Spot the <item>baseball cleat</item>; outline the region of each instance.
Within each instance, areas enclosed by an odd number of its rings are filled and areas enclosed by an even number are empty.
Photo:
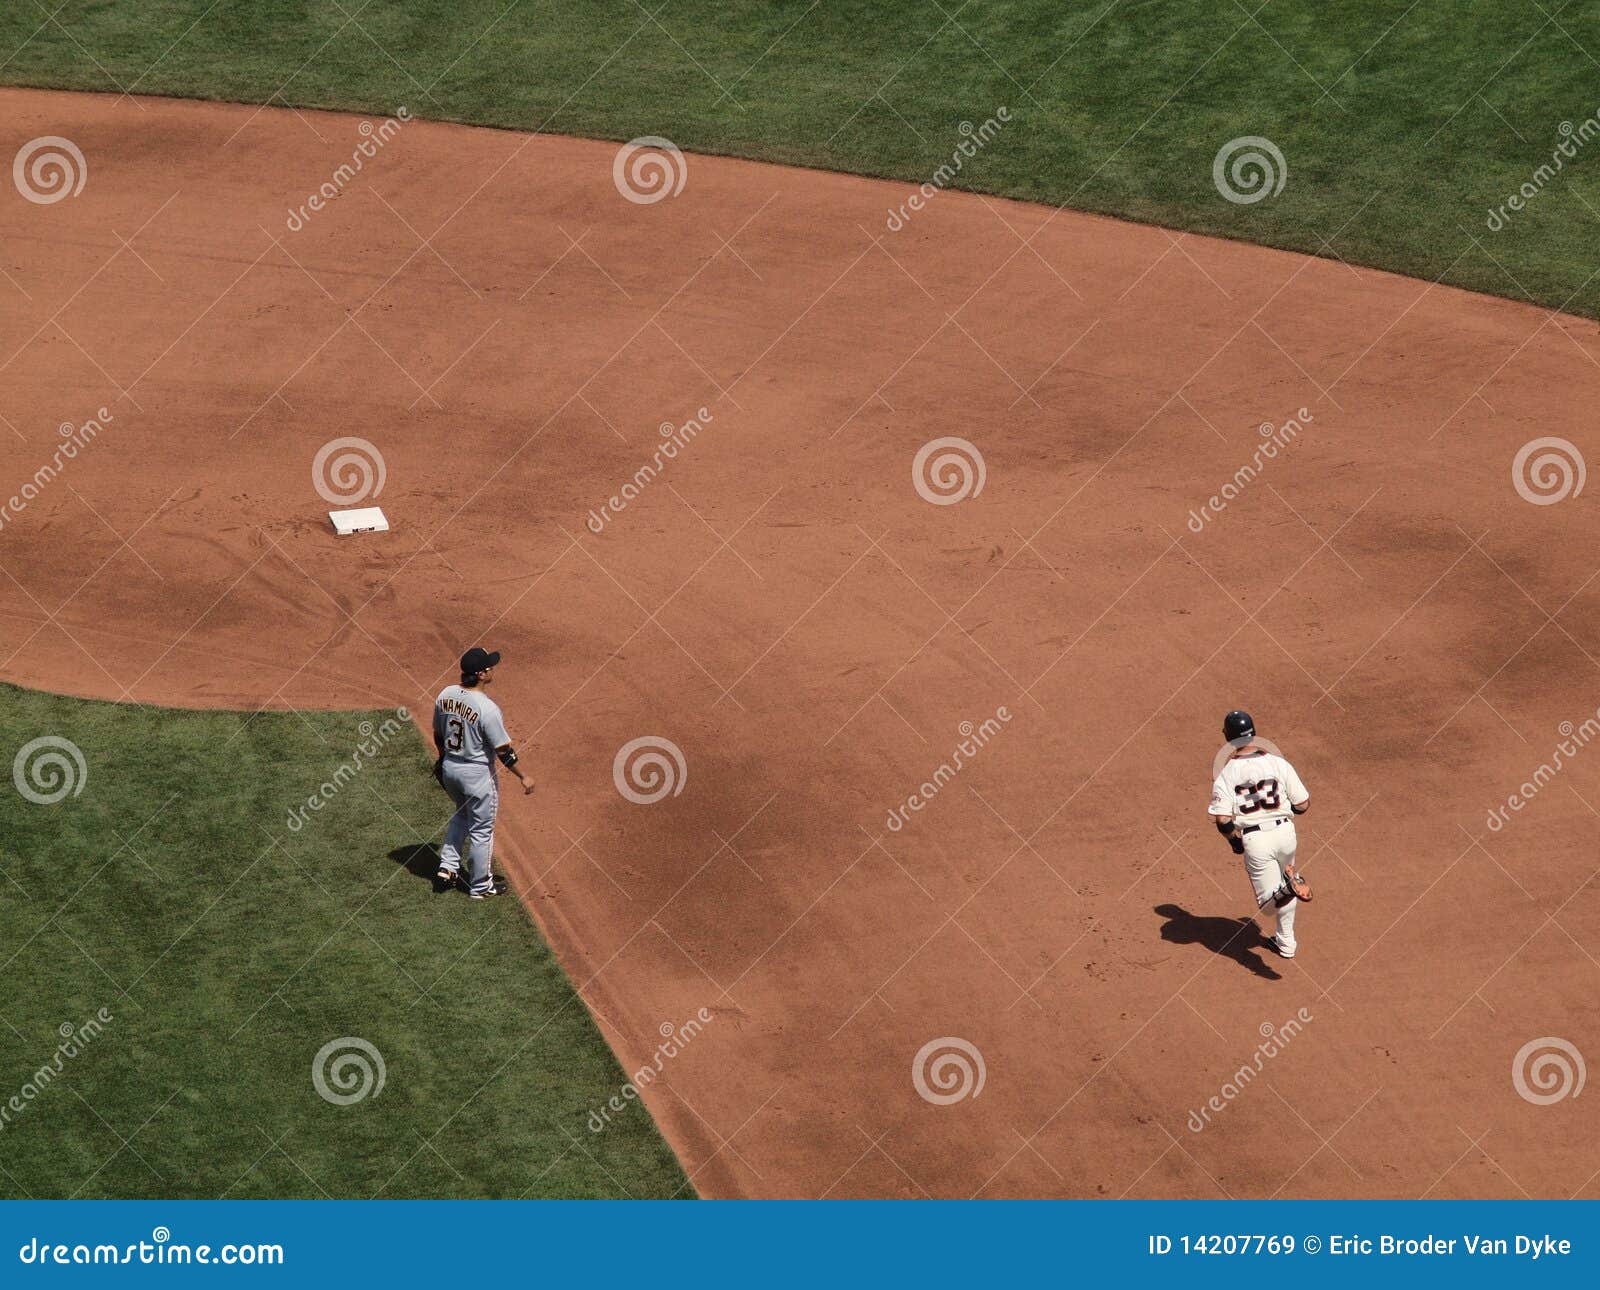
[[[440,893],[450,890],[458,883],[458,871],[448,869],[441,867],[434,876],[435,892]]]
[[[496,875],[491,878],[489,887],[481,891],[473,891],[469,893],[471,899],[476,900],[503,895],[508,890],[506,880]]]

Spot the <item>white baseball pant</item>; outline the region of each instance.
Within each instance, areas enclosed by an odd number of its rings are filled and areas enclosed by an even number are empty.
[[[1284,867],[1293,864],[1297,842],[1295,827],[1291,819],[1284,819],[1281,823],[1260,828],[1242,835],[1245,868],[1255,893],[1258,905],[1264,907],[1264,912],[1274,910],[1271,898],[1285,882]],[[1295,915],[1299,900],[1293,899],[1276,911],[1276,933],[1274,940],[1281,954],[1292,958],[1296,949],[1294,930]]]

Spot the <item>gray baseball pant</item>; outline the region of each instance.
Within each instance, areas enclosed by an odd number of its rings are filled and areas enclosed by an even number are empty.
[[[441,781],[456,809],[446,829],[440,855],[440,867],[453,874],[460,872],[463,846],[468,848],[468,887],[471,892],[487,891],[492,881],[491,865],[494,829],[498,806],[497,780],[492,768],[481,763],[455,762],[445,760],[441,772]]]

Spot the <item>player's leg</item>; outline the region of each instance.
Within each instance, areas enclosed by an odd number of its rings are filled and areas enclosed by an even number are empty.
[[[482,782],[474,786],[476,790],[471,803],[472,819],[468,832],[469,842],[469,893],[475,897],[481,897],[493,890],[492,860],[493,836],[498,804],[497,786],[491,773],[485,769]]]
[[[1287,957],[1293,957],[1297,945],[1294,928],[1297,909],[1301,902],[1297,899],[1290,899],[1277,910],[1277,934],[1275,938],[1280,953]],[[1281,874],[1287,866],[1292,866],[1296,850],[1295,830],[1292,824],[1285,824],[1274,830],[1274,861]]]
[[[1251,834],[1243,838],[1244,850],[1242,858],[1247,876],[1252,886],[1258,907],[1265,902],[1270,903],[1270,896],[1280,879],[1275,860],[1256,842],[1257,834]]]
[[[1283,884],[1284,878],[1274,843],[1265,836],[1268,830],[1258,830],[1243,836],[1245,868],[1253,889],[1258,907],[1269,916],[1274,912],[1274,896]],[[1283,924],[1281,911],[1278,911],[1277,931],[1281,934],[1274,940],[1281,954],[1292,955],[1294,944],[1292,936],[1292,915],[1290,921],[1291,933],[1286,946],[1282,938]]]
[[[440,851],[438,877],[454,881],[461,868],[463,848],[466,844],[470,819],[469,799],[463,790],[454,771],[447,767],[442,774],[441,782],[456,809],[447,825]]]

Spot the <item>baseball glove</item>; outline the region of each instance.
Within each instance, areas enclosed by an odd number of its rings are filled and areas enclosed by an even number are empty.
[[[1296,872],[1285,876],[1284,882],[1274,894],[1273,899],[1276,907],[1282,908],[1294,900],[1311,901],[1312,891],[1306,880]]]

